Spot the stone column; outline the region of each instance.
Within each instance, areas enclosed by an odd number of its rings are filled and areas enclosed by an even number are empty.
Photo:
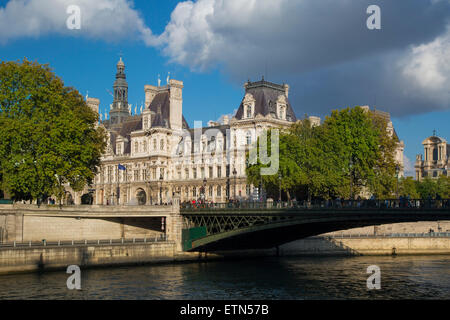
[[[174,195],[173,203],[171,208],[171,212],[167,215],[166,220],[166,232],[168,237],[170,241],[174,241],[176,244],[176,251],[181,252],[182,250],[182,239],[183,219],[180,213],[180,199],[178,194]]]

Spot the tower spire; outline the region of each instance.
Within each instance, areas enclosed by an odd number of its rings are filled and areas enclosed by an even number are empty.
[[[124,121],[130,114],[128,107],[128,84],[126,80],[125,68],[125,64],[122,58],[122,53],[119,60],[116,65],[117,70],[113,87],[114,91],[114,100],[110,112],[110,116],[111,124],[118,124]]]

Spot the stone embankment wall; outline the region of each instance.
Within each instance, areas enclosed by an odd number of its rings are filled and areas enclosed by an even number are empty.
[[[378,237],[339,238],[325,237],[313,237],[293,242],[280,246],[279,250],[279,254],[284,256],[295,255],[390,255],[394,254],[401,255],[419,255],[442,254],[450,254],[450,237],[383,237]]]
[[[0,206],[0,242],[16,242],[39,241],[44,239],[48,241],[81,240],[95,240],[129,238],[154,238],[167,231],[167,227],[165,219],[173,215],[170,206],[165,211],[161,208],[156,209],[152,208],[146,211],[141,208],[123,208],[119,209],[107,206],[95,208],[79,207],[65,208],[61,210],[57,208],[43,206],[39,209],[35,206],[7,206]]]
[[[203,257],[197,253],[187,254],[176,254],[174,242],[162,242],[160,243],[148,243],[117,245],[53,247],[17,248],[0,249],[0,274],[4,274],[50,270],[65,269],[70,265],[77,265],[82,268],[85,267],[102,266],[125,265],[152,263],[172,262],[180,260],[194,260]]]

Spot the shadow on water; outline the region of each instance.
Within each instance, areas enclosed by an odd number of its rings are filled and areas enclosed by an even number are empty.
[[[450,299],[450,256],[384,256],[318,257],[273,257],[204,262],[200,263],[154,265],[82,270],[82,291],[68,290],[66,284],[67,279],[70,275],[64,270],[46,273],[0,276],[0,299],[181,299],[185,300],[194,299],[373,299]],[[368,290],[366,284],[368,276],[367,267],[375,264],[381,268],[381,290]]]

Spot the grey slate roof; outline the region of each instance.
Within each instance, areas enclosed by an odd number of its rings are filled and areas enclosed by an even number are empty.
[[[154,112],[152,116],[152,120],[151,127],[159,127],[170,128],[170,102],[169,91],[165,91],[156,94],[149,107],[150,111]],[[183,115],[182,122],[182,127],[188,129],[189,127]]]
[[[255,116],[259,114],[265,116],[271,113],[276,114],[276,102],[279,96],[285,94],[285,90],[283,86],[262,80],[262,81],[251,83],[250,81],[247,85],[246,92],[252,94],[255,100]],[[290,118],[294,123],[297,119],[290,103],[286,97],[287,105],[287,111],[286,116]],[[244,107],[243,103],[244,97],[237,111],[235,116],[237,120],[242,120],[244,115]]]

